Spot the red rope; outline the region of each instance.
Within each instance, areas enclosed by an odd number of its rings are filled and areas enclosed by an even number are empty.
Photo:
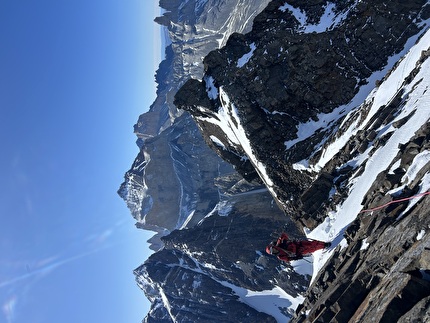
[[[359,213],[372,212],[376,210],[378,210],[387,206],[391,204],[398,203],[416,198],[421,197],[425,195],[429,195],[430,194],[430,190],[426,192],[422,193],[409,197],[391,201],[383,205],[370,209],[366,209],[359,212]]]

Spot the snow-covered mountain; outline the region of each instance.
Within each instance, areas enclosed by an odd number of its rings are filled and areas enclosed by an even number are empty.
[[[173,222],[161,238],[163,247],[135,271],[138,283],[152,303],[146,322],[284,322],[290,320],[296,322],[392,322],[430,319],[430,220],[428,213],[430,202],[430,58],[430,1],[378,1],[374,0],[318,1],[273,0],[254,18],[252,30],[245,34],[235,33],[204,58],[204,75],[194,75],[176,92],[174,102],[184,113],[179,112],[171,125],[161,132],[167,149],[146,137],[141,146],[143,156],[151,144],[153,151],[165,149],[163,162],[172,160],[177,173],[187,174],[195,182],[205,174],[200,186],[186,185],[188,193],[174,200],[160,188],[158,198],[170,201],[169,210],[153,212]],[[294,236],[333,242],[329,251],[317,251],[312,257],[285,265],[263,252],[265,247],[281,229]],[[162,163],[148,172],[150,158],[138,156],[132,169],[140,169],[142,181],[158,176],[165,186],[169,176]],[[140,200],[130,198],[139,210],[137,219],[145,224],[144,199],[154,199],[147,189],[131,188],[126,180],[122,187],[125,197],[140,194]],[[194,14],[212,11],[211,7],[202,8],[208,1],[182,1],[182,7],[193,4]],[[204,142],[226,162],[190,143],[191,137],[193,142]],[[182,117],[187,126],[177,127]],[[201,30],[207,29],[202,21]]]

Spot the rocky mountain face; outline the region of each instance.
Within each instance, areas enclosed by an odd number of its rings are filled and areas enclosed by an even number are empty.
[[[125,178],[118,192],[126,202],[139,228],[154,231],[158,233],[151,241],[151,249],[158,250],[162,245],[160,238],[173,230],[194,225],[213,209],[219,199],[218,190],[213,182],[220,174],[232,172],[232,168],[208,148],[189,114],[179,110],[173,105],[173,97],[181,85],[190,77],[199,78],[203,75],[203,58],[212,50],[224,44],[229,35],[234,32],[245,32],[250,30],[253,17],[265,7],[270,0],[261,1],[181,0],[160,0],[160,7],[164,10],[164,14],[154,20],[164,27],[167,34],[165,56],[155,76],[157,83],[157,97],[147,113],[142,114],[134,127],[140,151],[129,171],[125,174]]]
[[[172,43],[157,74],[159,96],[149,112],[141,116],[135,128],[141,150],[119,191],[128,204],[140,227],[161,233],[153,242],[154,253],[135,272],[138,283],[153,304],[145,322],[349,322],[393,322],[428,321],[430,313],[430,220],[428,216],[430,188],[430,58],[430,3],[426,1],[386,1],[366,0],[312,1],[279,0],[251,5],[252,1],[185,1],[159,1],[167,12],[156,21],[168,26]],[[291,237],[333,241],[330,250],[316,252],[313,257],[284,265],[263,251],[275,231],[286,230]],[[206,38],[215,45],[202,54]]]
[[[138,283],[152,303],[152,307],[145,320],[149,322],[268,322],[277,322],[271,314],[261,312],[248,303],[242,301],[248,290],[252,290],[262,297],[265,290],[272,290],[276,293],[289,294],[289,297],[303,299],[300,295],[304,293],[309,282],[309,276],[302,275],[282,265],[275,258],[269,258],[262,252],[274,228],[282,227],[286,222],[285,216],[276,205],[267,190],[250,189],[246,183],[238,184],[237,174],[222,179],[218,184],[226,198],[202,221],[196,226],[181,230],[176,230],[162,239],[165,245],[163,249],[155,253],[141,266],[135,270]],[[277,317],[292,317],[291,302],[280,301],[273,296],[275,304],[284,312]]]
[[[285,211],[295,214],[296,219],[309,227],[314,227],[326,212],[321,204],[326,201],[331,188],[330,177],[337,176],[332,169],[309,173],[297,172],[292,166],[304,160],[316,163],[327,142],[338,133],[338,128],[347,112],[355,107],[350,103],[375,72],[387,68],[400,58],[407,41],[422,29],[420,22],[428,18],[428,9],[422,7],[425,1],[407,2],[394,2],[340,1],[328,3],[319,1],[290,1],[288,5],[284,0],[271,2],[265,11],[255,19],[252,32],[246,35],[234,34],[224,48],[211,52],[204,60],[206,73],[202,81],[191,79],[184,85],[176,97],[176,103],[179,107],[192,113],[207,139],[223,158],[233,164],[245,178],[262,178],[282,205]],[[238,118],[246,139],[246,144],[234,138],[213,120],[223,118],[228,121]],[[282,201],[305,198],[314,191],[319,191],[319,200],[309,205],[304,200],[298,212]],[[305,129],[323,118],[319,115],[329,115],[324,126],[318,124],[316,129]],[[263,164],[265,169],[258,168],[257,163]],[[208,96],[206,88],[211,90]]]

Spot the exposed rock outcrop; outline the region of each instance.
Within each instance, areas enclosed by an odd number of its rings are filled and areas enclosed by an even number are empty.
[[[378,1],[288,2],[288,7],[285,1],[272,1],[264,11],[256,17],[252,31],[246,35],[232,34],[225,47],[211,52],[205,59],[205,76],[200,85],[197,80],[191,80],[175,95],[175,102],[179,108],[190,111],[209,142],[215,136],[222,144],[212,145],[219,155],[232,164],[245,178],[262,177],[280,202],[299,198],[310,189],[316,190],[322,187],[311,188],[312,183],[319,186],[323,180],[314,181],[314,176],[327,176],[327,173],[315,174],[298,174],[291,165],[314,157],[316,146],[321,145],[329,138],[335,136],[342,119],[337,115],[343,115],[354,106],[348,105],[376,71],[391,68],[395,60],[387,61],[391,57],[400,58],[408,40],[418,34],[425,25],[422,21],[429,18],[426,1],[405,2],[401,1],[387,3]],[[220,107],[230,114],[234,110],[252,151],[243,151],[244,143],[232,144],[229,135],[209,118],[217,114]],[[319,197],[320,205],[313,205],[308,209],[306,200],[298,214],[297,221],[305,214],[313,218],[317,217],[315,209],[320,209],[331,187],[322,186],[328,190]],[[250,154],[264,165],[269,178],[265,179],[252,158],[243,159]],[[211,100],[202,97],[204,87],[220,93]],[[321,120],[321,114],[331,114],[334,118],[325,124]],[[305,130],[305,123],[317,124],[321,121],[316,129]],[[317,223],[307,219],[304,224],[313,228]],[[286,212],[292,212],[288,204],[284,202],[282,206]],[[305,21],[296,20],[299,9]],[[310,132],[306,139],[300,134],[300,130]]]

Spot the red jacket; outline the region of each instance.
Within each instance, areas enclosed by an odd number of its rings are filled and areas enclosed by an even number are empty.
[[[295,241],[289,240],[288,235],[284,233],[282,233],[275,243],[270,244],[265,250],[270,254],[274,254],[281,260],[287,262],[294,260],[300,259],[308,255],[317,250],[323,249],[325,247],[325,243],[321,241],[313,240],[309,241],[307,240]],[[270,253],[270,247],[272,251]]]

